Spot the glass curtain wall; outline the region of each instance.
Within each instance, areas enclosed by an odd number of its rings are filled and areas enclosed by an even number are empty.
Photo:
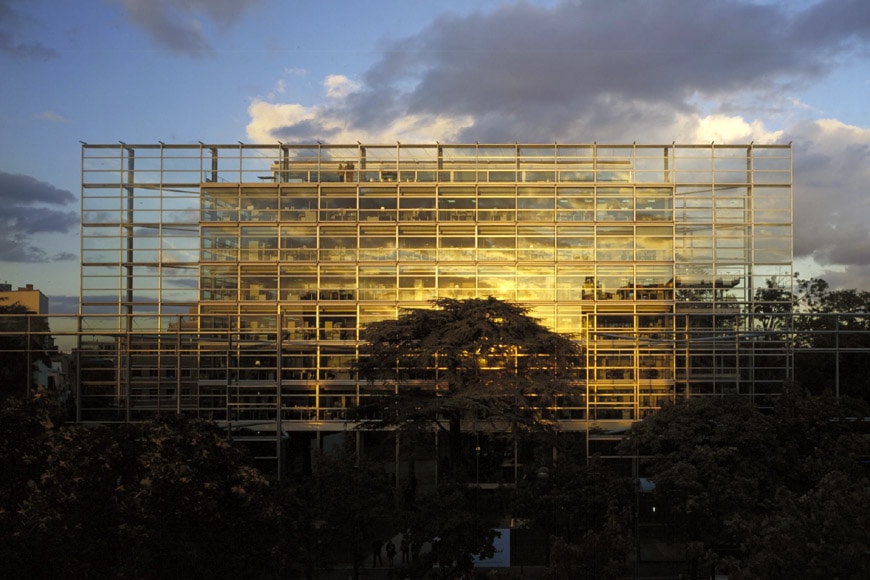
[[[83,145],[81,352],[87,354],[81,367],[80,412],[82,420],[136,420],[170,409],[253,426],[279,416],[289,430],[297,422],[344,421],[347,407],[372,394],[372,385],[360,384],[348,365],[358,352],[360,329],[372,321],[393,318],[404,308],[427,308],[433,298],[495,297],[521,303],[552,329],[574,335],[584,349],[586,368],[573,393],[552,410],[568,429],[577,421],[625,423],[642,417],[675,397],[738,393],[756,397],[779,387],[792,365],[783,339],[765,323],[764,315],[788,307],[768,288],[792,288],[791,152],[789,146],[647,145],[209,145],[117,145]]]

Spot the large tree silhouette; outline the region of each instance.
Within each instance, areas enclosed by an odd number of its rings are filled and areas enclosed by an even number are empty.
[[[356,365],[361,377],[382,388],[380,396],[371,397],[359,409],[364,425],[414,432],[431,430],[433,424],[449,434],[449,449],[452,467],[460,460],[460,438],[464,420],[473,428],[481,426],[516,436],[524,430],[546,428],[552,424],[550,412],[560,398],[570,393],[580,359],[577,344],[569,337],[553,332],[531,317],[525,307],[490,297],[460,300],[442,298],[432,302],[433,308],[409,310],[394,320],[376,322],[365,328],[361,336],[365,342]]]

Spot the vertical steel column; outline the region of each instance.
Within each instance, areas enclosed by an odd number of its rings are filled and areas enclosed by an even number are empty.
[[[835,329],[835,400],[839,402],[840,396],[840,317],[839,313],[834,316],[836,326]]]
[[[33,391],[32,345],[32,338],[31,334],[32,330],[31,325],[32,316],[25,314],[26,324],[25,348],[26,352],[26,400],[30,401]]]
[[[278,314],[276,338],[276,447],[277,479],[280,483],[283,473],[283,415],[282,388],[283,346],[284,336],[283,313],[279,310]]]
[[[211,156],[211,183],[217,183],[218,179],[218,150],[215,146],[210,148]]]
[[[132,383],[131,371],[132,367],[132,342],[131,337],[133,329],[134,269],[133,271],[134,253],[134,193],[135,173],[135,148],[124,146],[127,154],[126,186],[122,189],[126,192],[125,255],[126,263],[124,267],[126,271],[125,297],[126,303],[123,309],[125,313],[125,336],[126,348],[124,354],[124,373],[126,381],[125,412],[125,421],[131,421]]]
[[[233,339],[233,316],[228,316],[226,348],[226,389],[225,408],[227,428],[227,436],[229,441],[232,442],[232,391],[233,367],[232,363]]]
[[[182,382],[181,378],[182,372],[182,357],[181,353],[182,325],[183,315],[178,315],[178,320],[176,332],[176,357],[175,364],[176,386],[176,414],[181,415],[181,404]]]

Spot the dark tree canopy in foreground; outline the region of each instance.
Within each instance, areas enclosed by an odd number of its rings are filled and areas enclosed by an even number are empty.
[[[860,421],[848,420],[868,414],[862,403],[810,396],[789,388],[767,413],[741,398],[696,398],[668,406],[636,425],[621,445],[622,453],[641,456],[641,473],[656,483],[652,497],[662,523],[659,535],[685,542],[696,564],[713,563],[724,566],[734,578],[782,577],[857,578],[870,576],[870,532],[865,509],[870,483],[863,461],[870,453],[870,442],[861,431]]]
[[[430,430],[433,424],[451,433],[451,456],[457,458],[456,447],[462,421],[470,421],[515,434],[525,430],[545,427],[550,423],[547,410],[569,393],[580,359],[576,344],[568,337],[551,331],[529,316],[527,308],[490,297],[464,300],[440,299],[433,301],[433,308],[406,311],[396,320],[381,321],[368,325],[361,335],[365,342],[356,365],[361,375],[373,385],[383,388],[383,397],[374,397],[374,402],[361,409],[362,416],[374,419],[368,426],[394,426],[404,430]]]
[[[47,409],[28,403],[5,406],[1,418],[27,431],[23,433],[0,429],[0,466],[17,466],[0,476],[0,534],[4,539],[0,548],[5,576],[14,577],[57,577],[80,578],[111,577],[144,578],[177,577],[196,578],[267,576],[284,565],[284,558],[273,542],[277,506],[271,499],[267,480],[250,465],[243,452],[226,441],[223,431],[207,423],[178,417],[137,425],[109,426],[55,426]]]

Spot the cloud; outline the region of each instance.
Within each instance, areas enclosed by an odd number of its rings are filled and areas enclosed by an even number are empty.
[[[33,115],[37,119],[55,123],[61,123],[65,124],[70,122],[63,116],[53,111],[44,111],[44,112]]]
[[[342,75],[329,75],[324,82],[327,97],[336,100],[342,100],[346,98],[350,95],[359,90],[359,84]]]
[[[774,131],[768,131],[760,120],[747,121],[740,116],[729,116],[716,114],[704,117],[693,119],[694,133],[688,140],[692,142],[745,143],[753,141],[760,144],[769,144],[781,141],[784,133],[782,130]]]
[[[828,74],[832,67],[867,41],[870,24],[865,1],[826,0],[799,11],[777,4],[762,4],[729,0],[713,2],[661,0],[654,2],[564,2],[552,7],[523,2],[503,6],[491,12],[442,16],[417,34],[388,44],[381,57],[355,83],[341,76],[326,78],[324,104],[310,109],[304,119],[281,118],[270,111],[274,126],[253,115],[266,111],[262,106],[251,109],[254,134],[266,141],[281,138],[328,138],[347,135],[363,141],[385,134],[385,128],[411,132],[390,134],[388,140],[409,141],[438,129],[457,132],[433,136],[440,140],[493,142],[612,141],[667,141],[695,136],[691,121],[718,114],[735,115],[728,105],[754,98],[764,106],[793,110],[792,88],[806,86]],[[844,23],[840,28],[828,26],[822,17]],[[720,125],[723,138],[735,133]],[[323,130],[341,126],[341,132]]]
[[[66,233],[74,229],[79,221],[77,212],[67,208],[78,199],[69,191],[60,189],[27,175],[13,174],[0,171],[0,201],[3,205],[3,211],[0,215],[0,261],[13,262],[39,262],[75,259],[76,255],[66,252],[62,252],[51,255],[34,244],[34,236],[58,233]]]
[[[338,75],[324,79],[323,102],[315,106],[256,99],[249,106],[248,138],[260,142],[434,142],[678,142],[757,143],[794,142],[795,192],[795,254],[838,276],[838,280],[870,280],[870,239],[867,228],[870,136],[868,130],[829,120],[800,120],[818,113],[794,96],[822,80],[844,62],[865,58],[870,40],[870,3],[865,0],[823,0],[793,4],[782,2],[661,0],[645,2],[568,1],[545,6],[519,1],[488,12],[442,16],[417,33],[386,45],[379,59],[355,80]]]
[[[131,23],[143,30],[160,45],[172,52],[194,57],[203,57],[212,56],[215,51],[203,27],[203,20],[209,21],[221,28],[225,29],[236,23],[247,10],[261,3],[261,0],[112,0],[122,5]]]
[[[870,181],[870,129],[852,126],[830,119],[800,123],[792,129],[792,135],[795,139],[794,152],[795,230],[795,257],[810,259],[829,272],[824,276],[835,276],[840,285],[849,285],[849,279],[854,281],[853,287],[860,287],[858,280],[870,283],[870,229],[867,221],[870,214],[870,199],[867,188]]]
[[[15,8],[16,0],[0,0],[0,54],[19,59],[50,59],[58,56],[57,51],[39,42],[25,41],[19,39],[20,33],[26,30],[30,20]]]

